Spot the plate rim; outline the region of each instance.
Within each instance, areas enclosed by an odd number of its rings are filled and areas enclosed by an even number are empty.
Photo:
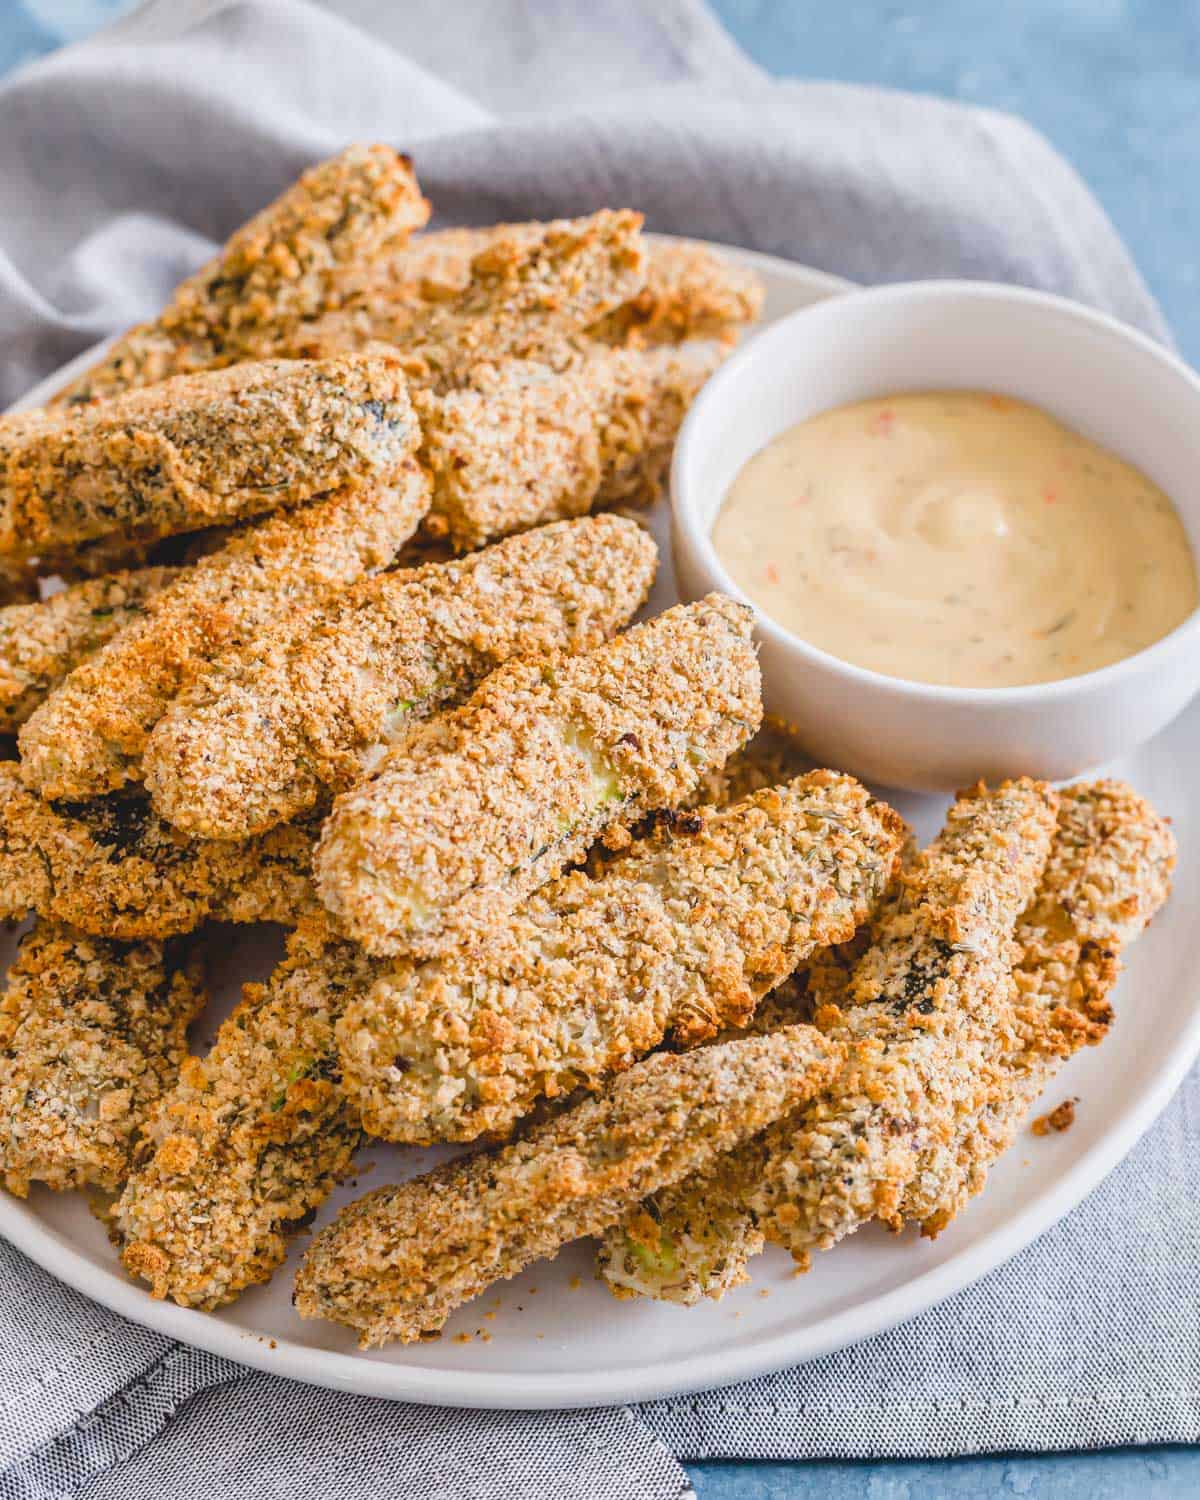
[[[104,1273],[25,1203],[0,1192],[0,1231],[17,1249],[74,1290],[141,1326],[245,1366],[315,1386],[425,1405],[487,1409],[552,1410],[660,1400],[725,1385],[813,1360],[887,1331],[941,1303],[1005,1263],[1070,1213],[1129,1153],[1163,1111],[1200,1054],[1200,1004],[1179,1033],[1169,1059],[1148,1078],[1114,1125],[1066,1171],[1056,1176],[1002,1224],[925,1273],[797,1331],[761,1336],[742,1347],[666,1359],[636,1370],[524,1373],[439,1369],[375,1360],[238,1329],[207,1313],[156,1300],[117,1270]],[[796,261],[687,236],[744,265],[808,287],[818,300],[852,288],[854,283]],[[96,359],[113,340],[105,339],[91,346],[34,387],[10,411],[36,405]],[[666,241],[684,237],[653,235]]]

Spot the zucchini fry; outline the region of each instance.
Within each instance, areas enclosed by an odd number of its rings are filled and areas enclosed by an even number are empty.
[[[175,702],[151,734],[143,765],[157,811],[177,827],[207,838],[242,838],[294,817],[313,806],[325,789],[343,790],[360,777],[410,724],[464,698],[492,669],[514,656],[534,657],[595,646],[630,619],[645,599],[654,575],[657,551],[651,538],[632,522],[609,515],[540,528],[456,561],[386,575],[358,584],[328,606],[279,626],[233,659],[222,657],[217,674]]]
[[[150,567],[108,574],[70,586],[42,601],[10,605],[0,610],[0,732],[15,732],[56,685],[85,658],[142,614],[146,601],[176,579],[181,570],[171,567]]]
[[[418,435],[404,376],[395,360],[375,355],[314,362],[272,360],[176,378],[98,404],[51,408],[0,419],[0,552],[39,553],[110,533],[171,534],[250,517],[346,488],[380,483],[416,450]]]
[[[1054,827],[1056,796],[1043,785],[1025,780],[961,794],[937,840],[901,875],[897,896],[883,905],[872,928],[872,943],[851,970],[842,1005],[817,1011],[816,1023],[847,1050],[847,1063],[823,1097],[781,1122],[713,1173],[687,1181],[642,1208],[608,1238],[601,1252],[602,1273],[616,1290],[690,1304],[745,1280],[744,1259],[762,1248],[763,1237],[783,1243],[803,1262],[812,1249],[829,1247],[874,1216],[893,1223],[927,1146],[945,1132],[961,1099],[974,1097],[981,1031],[1006,1025],[1013,996],[1010,941],[1015,922],[1038,886]]]
[[[399,960],[379,968],[372,986],[349,1002],[337,1027],[346,1087],[357,1098],[367,1130],[389,1139],[424,1143],[506,1133],[541,1097],[564,1097],[579,1086],[593,1089],[667,1038],[685,1047],[715,1036],[723,1026],[746,1026],[761,998],[818,948],[851,938],[891,876],[905,831],[901,820],[850,777],[815,771],[781,788],[764,790],[720,813],[687,815],[634,846],[597,879],[573,873],[540,892],[513,915],[486,949],[419,964]]]
[[[759,317],[764,293],[758,278],[697,242],[646,241],[643,286],[585,330],[587,338],[614,345],[676,343],[695,338],[735,342],[740,331]],[[503,223],[479,228],[457,228],[414,235],[398,253],[364,270],[356,268],[346,274],[343,308],[323,325],[334,346],[351,353],[375,342],[396,343],[421,303],[459,296],[470,280],[472,260],[499,242],[529,243],[545,233],[547,225]]]
[[[172,700],[191,684],[221,652],[250,644],[265,630],[307,608],[322,603],[363,576],[384,569],[421,519],[429,503],[429,482],[411,459],[384,488],[346,491],[291,513],[273,517],[235,535],[221,550],[203,558],[147,603],[144,614],[83,662],[42,703],[20,729],[22,774],[27,786],[46,797],[84,800],[140,779],[141,758],[148,736]]]
[[[195,951],[186,945],[132,944],[84,936],[56,923],[38,923],[23,939],[0,1006],[0,1110],[6,1123],[0,1139],[0,1172],[7,1190],[23,1198],[35,1180],[58,1190],[93,1185],[112,1193],[121,1187],[149,1117],[161,1096],[173,1086],[186,1052],[186,1029],[204,1002],[204,989]]]
[[[452,1311],[497,1280],[510,1278],[571,1240],[600,1232],[639,1198],[713,1161],[813,1094],[837,1068],[838,1048],[809,1027],[794,1027],[763,1037],[746,1038],[681,1056],[662,1054],[640,1061],[598,1097],[585,1100],[507,1147],[450,1163],[408,1183],[377,1189],[347,1209],[313,1243],[297,1276],[295,1304],[303,1317],[327,1317],[358,1330],[363,1348],[398,1339],[409,1343],[440,1329]]]
[[[130,331],[92,368],[58,393],[57,402],[82,403],[143,387],[172,376],[220,367],[282,351],[298,324],[328,312],[342,303],[344,274],[391,253],[428,220],[429,206],[421,195],[409,159],[388,146],[356,144],[314,167],[233,235],[219,255],[179,287],[159,317]]]
[[[245,985],[243,1000],[223,1024],[207,1057],[189,1059],[150,1123],[138,1161],[114,1210],[114,1224],[123,1244],[123,1262],[131,1275],[150,1281],[153,1295],[191,1307],[213,1308],[233,1299],[248,1286],[267,1280],[286,1255],[288,1240],[304,1225],[346,1172],[362,1137],[356,1117],[341,1091],[332,1027],[345,992],[359,984],[368,961],[349,945],[327,944],[321,927],[301,928],[289,942],[289,954],[266,985]]]
[[[302,916],[320,909],[310,875],[317,822],[287,825],[247,841],[192,840],[162,822],[137,790],[81,803],[48,803],[22,786],[16,763],[0,763],[0,918],[17,921],[31,911],[95,936],[133,941],[191,932],[208,919],[240,923],[267,921],[294,926]]]
[[[711,767],[720,765],[755,733],[761,720],[760,684],[749,609],[718,594],[694,604],[679,606],[592,651],[555,662],[514,661],[496,671],[463,707],[415,727],[389,751],[371,777],[337,799],[317,850],[313,869],[321,897],[340,930],[374,954],[439,954],[464,941],[475,943],[497,928],[521,900],[583,856],[591,842],[657,808],[677,807]]]
[[[902,1217],[918,1221],[929,1238],[941,1231],[984,1186],[990,1165],[1010,1146],[1031,1105],[1064,1061],[1085,1045],[1099,1044],[1113,1020],[1108,997],[1121,972],[1123,950],[1136,939],[1168,898],[1176,846],[1168,824],[1142,799],[1121,782],[1103,781],[1075,785],[1060,792],[1057,830],[1038,893],[1018,922],[1014,936],[1020,954],[1013,971],[1016,985],[1014,1024],[991,1036],[980,1075],[986,1102],[956,1121],[952,1135],[934,1139],[903,1199]]]
[[[483,364],[470,369],[455,388],[446,392],[418,391],[414,399],[423,433],[422,459],[433,477],[434,497],[428,528],[444,531],[459,550],[470,550],[501,536],[552,520],[582,515],[597,505],[648,501],[658,494],[678,428],[694,396],[728,351],[712,341],[640,350],[596,350],[560,368],[515,359]]]

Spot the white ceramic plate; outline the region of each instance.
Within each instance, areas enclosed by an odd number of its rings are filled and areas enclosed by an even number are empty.
[[[1026,1133],[994,1171],[985,1193],[934,1243],[865,1230],[817,1261],[811,1274],[797,1278],[783,1252],[771,1251],[752,1264],[753,1282],[717,1303],[688,1310],[643,1302],[616,1302],[592,1277],[592,1247],[580,1243],[459,1311],[438,1342],[360,1354],[347,1330],[297,1318],[290,1304],[291,1274],[306,1242],[302,1239],[274,1281],[214,1315],[156,1302],[123,1276],[112,1248],[80,1196],[35,1190],[25,1204],[0,1193],[0,1231],[50,1272],[125,1316],[188,1343],[283,1376],[336,1388],[427,1403],[490,1407],[547,1408],[648,1399],[715,1386],[781,1368],[851,1344],[905,1320],[985,1275],[1067,1213],[1128,1152],[1167,1102],[1200,1050],[1200,984],[1191,955],[1190,921],[1199,904],[1198,865],[1189,855],[1200,843],[1200,793],[1185,772],[1200,747],[1200,703],[1135,758],[1106,770],[1124,776],[1174,820],[1184,856],[1172,903],[1135,949],[1116,998],[1118,1021],[1108,1042],[1075,1058],[1051,1086],[1048,1102],[1079,1095],[1078,1121],[1067,1134],[1036,1139]],[[280,948],[278,935],[227,929],[217,950],[216,1003],[198,1033],[206,1041],[244,979],[264,977]],[[844,282],[778,259],[732,251],[731,257],[756,267],[768,287],[767,318],[777,317],[838,291]],[[363,1153],[375,1165],[366,1186],[420,1170],[434,1154],[378,1147]],[[925,838],[935,833],[944,806],[940,798],[894,798]],[[665,568],[652,605],[660,609],[673,601],[671,572]],[[347,1184],[319,1216],[322,1224],[357,1191]]]

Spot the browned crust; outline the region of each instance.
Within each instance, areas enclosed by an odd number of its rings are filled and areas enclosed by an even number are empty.
[[[125,334],[100,362],[58,393],[57,402],[80,403],[145,386],[175,375],[224,366],[280,351],[297,325],[342,305],[344,274],[390,253],[428,220],[429,206],[420,194],[410,160],[385,144],[356,144],[308,170],[276,200],[234,233],[218,257],[181,285],[159,317]]]
[[[588,846],[609,829],[633,822],[648,809],[677,806],[697,785],[701,774],[748,740],[761,723],[761,691],[749,609],[719,594],[679,606],[593,650],[554,662],[512,662],[495,672],[462,708],[415,727],[397,742],[370,777],[336,800],[314,860],[318,891],[340,930],[373,953],[439,954],[463,944],[474,946],[499,925],[518,902],[583,856]]]
[[[142,613],[146,601],[178,577],[178,568],[150,567],[101,576],[74,584],[39,602],[11,604],[0,610],[0,730],[14,733],[59,682],[90,653],[100,648]]]
[[[19,731],[25,785],[47,797],[81,800],[115,790],[139,778],[146,739],[172,700],[192,684],[220,652],[249,644],[263,631],[302,610],[320,604],[361,577],[384,568],[417,525],[428,504],[428,483],[411,460],[386,488],[347,491],[294,512],[270,518],[237,535],[219,551],[204,558],[149,602],[143,615],[77,667],[35,711]]]
[[[23,938],[0,1008],[0,1108],[6,1125],[0,1137],[0,1172],[7,1190],[23,1198],[35,1180],[58,1190],[94,1185],[112,1193],[121,1187],[151,1111],[175,1080],[186,1053],[186,1029],[205,1001],[201,973],[193,948],[153,943],[131,944],[84,936],[56,923],[39,923]]]
[[[452,1163],[405,1184],[378,1189],[344,1211],[314,1242],[296,1279],[296,1305],[302,1316],[329,1318],[357,1329],[366,1348],[397,1338],[408,1343],[440,1328],[452,1310],[498,1279],[511,1277],[572,1239],[600,1232],[646,1194],[706,1165],[814,1092],[837,1066],[837,1048],[810,1028],[798,1027],[677,1056],[662,1053],[638,1063],[596,1098],[588,1099],[503,1149]]]
[[[533,658],[597,645],[636,613],[652,582],[658,553],[651,538],[631,521],[602,516],[540,528],[453,562],[429,565],[414,573],[395,572],[358,584],[332,603],[261,636],[235,660],[223,656],[217,673],[172,705],[151,736],[143,768],[158,811],[177,826],[207,838],[247,836],[308,810],[326,787],[342,791],[362,776],[409,725],[464,698],[492,670],[514,656]]]
[[[316,823],[287,825],[245,842],[189,839],[155,816],[141,793],[129,792],[84,803],[49,803],[23,788],[15,762],[0,764],[0,917],[13,921],[32,911],[96,936],[132,941],[190,932],[209,919],[243,923],[266,921],[292,926],[319,908],[310,873]]]
[[[723,812],[691,820],[674,835],[663,829],[633,847],[597,880],[570,874],[524,904],[485,951],[416,964],[395,961],[380,968],[370,988],[350,1001],[337,1028],[347,1088],[356,1093],[368,1129],[387,1138],[421,1142],[504,1133],[543,1096],[564,1096],[580,1085],[593,1088],[668,1037],[687,1046],[704,1040],[728,1025],[746,1025],[760,998],[818,947],[849,938],[890,876],[904,833],[902,822],[851,778],[815,771],[783,788],[764,790]]]

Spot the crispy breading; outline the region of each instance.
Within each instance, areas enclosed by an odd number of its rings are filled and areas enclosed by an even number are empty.
[[[451,291],[443,286],[390,305],[373,304],[369,311],[353,305],[299,331],[300,343],[291,353],[323,354],[366,348],[387,348],[401,358],[414,381],[443,388],[478,362],[508,357],[547,358],[557,364],[569,357],[572,344],[589,325],[620,306],[644,287],[645,273],[640,214],[625,210],[603,210],[586,217],[518,227],[514,234],[493,236],[470,259],[467,278]]]
[[[145,779],[159,813],[177,826],[208,838],[243,837],[305,812],[325,789],[343,790],[364,773],[407,725],[464,698],[488,672],[513,656],[535,657],[597,645],[632,617],[644,600],[654,576],[657,552],[652,539],[632,522],[609,515],[539,528],[453,562],[430,565],[414,573],[393,572],[357,585],[332,602],[259,637],[235,659],[224,656],[215,675],[174,703],[152,733],[144,760]]]
[[[375,354],[319,361],[270,360],[178,377],[104,401],[81,406],[62,406],[0,418],[0,551],[33,554],[108,533],[188,531],[290,507],[343,488],[383,483],[417,447],[418,433],[404,375],[395,359]]]
[[[452,1311],[496,1280],[510,1278],[571,1240],[600,1232],[641,1198],[719,1157],[810,1096],[837,1067],[839,1049],[809,1027],[794,1027],[763,1037],[752,1037],[680,1056],[661,1054],[638,1063],[601,1094],[578,1105],[502,1149],[450,1163],[408,1183],[377,1189],[348,1208],[314,1241],[297,1276],[295,1304],[302,1316],[328,1318],[358,1329],[364,1348],[396,1338],[410,1342],[439,1329]]]
[[[429,206],[420,193],[409,159],[386,145],[355,144],[309,170],[282,195],[233,234],[219,255],[179,287],[159,317],[126,333],[98,363],[59,392],[55,401],[77,403],[110,396],[180,374],[224,366],[274,352],[294,337],[294,327],[342,305],[346,274],[391,253],[428,220]]]
[[[614,344],[676,343],[692,338],[735,340],[742,328],[758,319],[764,292],[759,277],[697,241],[650,241],[645,242],[645,284],[630,297],[587,329],[587,337]],[[361,348],[374,341],[391,342],[419,303],[454,298],[469,283],[472,259],[498,241],[531,241],[544,233],[546,225],[535,222],[442,230],[414,235],[396,255],[346,274],[344,304],[339,322],[347,348]]]
[[[1016,988],[1013,1024],[994,1035],[978,1075],[985,1103],[954,1121],[952,1133],[933,1141],[903,1199],[902,1216],[919,1222],[925,1235],[934,1236],[983,1188],[990,1165],[1010,1146],[1028,1110],[1064,1060],[1083,1046],[1100,1043],[1112,1022],[1109,994],[1120,973],[1122,951],[1138,937],[1168,897],[1176,847],[1169,825],[1123,782],[1102,781],[1074,785],[1061,791],[1056,832],[1039,890],[1013,933],[1020,953],[1013,970]]]
[[[308,507],[271,518],[235,535],[221,550],[202,559],[147,603],[144,614],[83,662],[42,703],[21,728],[22,773],[27,785],[48,797],[80,800],[115,790],[141,776],[141,757],[149,734],[173,698],[188,687],[220,652],[247,645],[276,623],[326,600],[358,579],[385,568],[418,523],[429,502],[429,485],[423,473],[411,459],[386,487],[345,491]]]
[[[564,1095],[581,1085],[593,1088],[668,1037],[689,1046],[750,1019],[759,1000],[818,947],[849,938],[890,877],[904,835],[901,820],[850,777],[815,771],[782,788],[764,790],[720,813],[690,815],[635,846],[598,879],[572,873],[539,893],[513,915],[485,951],[416,964],[397,959],[346,1007],[337,1028],[346,1086],[358,1099],[367,1129],[386,1138],[419,1142],[472,1139],[485,1132],[502,1134],[542,1096]]]
[[[311,878],[312,851],[319,820],[287,825],[246,841],[194,840],[158,819],[141,792],[124,792],[82,803],[48,803],[22,786],[16,763],[0,763],[0,918],[13,921],[32,911],[94,935],[129,940],[165,937],[194,930],[209,919],[241,923],[268,921],[292,926],[319,907]]]
[[[0,732],[15,732],[49,692],[84,658],[108,642],[122,628],[141,615],[146,601],[178,577],[178,568],[150,567],[105,575],[72,585],[42,601],[10,605],[0,610]]]
[[[690,1304],[705,1295],[717,1297],[744,1278],[744,1257],[762,1246],[763,1236],[783,1242],[802,1261],[812,1249],[829,1247],[875,1215],[893,1222],[928,1143],[943,1130],[957,1098],[973,1090],[977,1033],[989,1024],[1003,1024],[1012,1004],[1011,937],[1015,922],[1038,886],[1054,828],[1056,797],[1045,785],[1021,779],[990,791],[981,786],[959,796],[938,839],[902,873],[895,896],[882,904],[872,925],[871,942],[844,985],[845,1008],[827,1006],[816,1013],[816,1023],[847,1048],[847,1064],[822,1098],[774,1126],[716,1173],[682,1183],[637,1217],[632,1238],[616,1230],[602,1250],[602,1273],[617,1288]]]
[[[719,343],[706,342],[639,350],[597,350],[560,368],[521,360],[505,360],[472,367],[454,389],[444,392],[418,391],[414,399],[423,432],[422,459],[433,476],[434,498],[428,528],[444,528],[457,547],[469,550],[497,537],[548,521],[583,514],[600,504],[645,503],[658,495],[680,423],[693,397],[728,352]]]
[[[343,992],[357,984],[367,960],[348,944],[326,944],[322,930],[301,928],[289,942],[289,955],[265,985],[246,985],[242,1001],[221,1027],[205,1059],[188,1059],[147,1129],[145,1145],[113,1213],[127,1271],[150,1282],[153,1294],[192,1307],[212,1308],[232,1299],[248,1286],[267,1280],[286,1254],[288,1243],[347,1171],[362,1135],[340,1087],[332,1027]]]
[[[204,987],[194,949],[187,945],[131,944],[85,936],[57,923],[38,923],[22,940],[0,1007],[0,1112],[6,1124],[0,1139],[0,1173],[9,1191],[23,1198],[34,1180],[58,1190],[93,1185],[111,1192],[122,1186],[146,1122],[161,1096],[174,1084],[186,1052],[186,1028],[204,1003]]]
[[[494,672],[463,707],[415,726],[388,750],[375,772],[336,800],[313,861],[318,890],[339,929],[376,955],[409,952],[430,956],[484,939],[522,899],[583,857],[593,840],[637,820],[648,809],[677,806],[696,786],[702,773],[751,738],[761,721],[761,688],[749,608],[716,593],[694,604],[679,606],[591,651],[553,661],[513,661]]]

